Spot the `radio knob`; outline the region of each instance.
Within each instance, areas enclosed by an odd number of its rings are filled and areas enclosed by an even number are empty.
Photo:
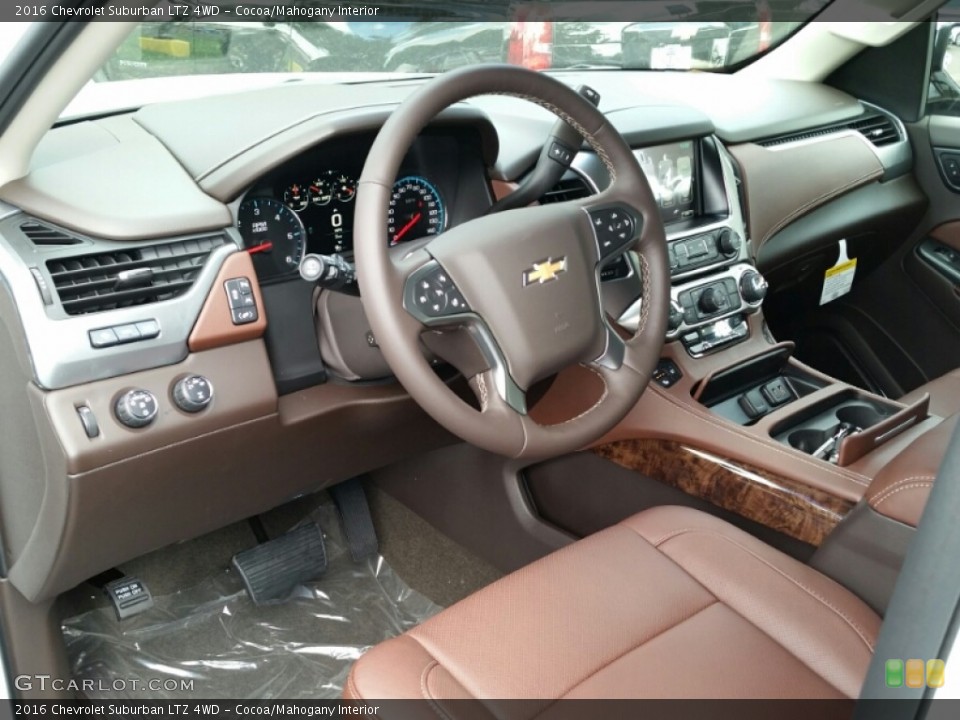
[[[721,253],[728,257],[733,257],[739,254],[742,244],[741,239],[737,233],[729,229],[725,229],[720,232],[718,240],[718,246]]]
[[[753,305],[761,303],[766,297],[768,290],[768,284],[766,280],[758,271],[753,270],[749,270],[741,276],[739,283],[739,288],[741,296],[746,303]]]
[[[709,315],[717,312],[726,307],[727,303],[726,296],[716,288],[711,287],[704,290],[699,299],[698,304],[699,308],[704,314]]]
[[[158,404],[155,396],[147,390],[139,389],[129,390],[116,401],[114,409],[117,420],[125,426],[131,428],[139,428],[147,426],[155,420],[158,410]]]

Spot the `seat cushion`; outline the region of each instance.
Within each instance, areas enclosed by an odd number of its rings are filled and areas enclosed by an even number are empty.
[[[956,369],[919,387],[900,398],[898,402],[908,405],[922,398],[925,393],[930,393],[930,413],[945,418],[960,412],[960,369]]]
[[[344,695],[352,699],[483,699],[492,710],[496,699],[537,699],[542,703],[507,704],[496,711],[512,718],[549,710],[551,700],[566,698],[855,698],[866,674],[881,620],[870,608],[839,584],[715,517],[688,508],[660,507],[644,512],[529,565],[474,594],[402,636],[371,649],[353,666]]]

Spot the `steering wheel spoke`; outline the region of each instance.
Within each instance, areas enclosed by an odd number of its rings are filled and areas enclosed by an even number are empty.
[[[608,323],[604,322],[606,330],[606,345],[602,354],[588,362],[587,365],[614,371],[619,370],[623,364],[626,355],[627,347],[625,342],[616,331],[611,328]]]

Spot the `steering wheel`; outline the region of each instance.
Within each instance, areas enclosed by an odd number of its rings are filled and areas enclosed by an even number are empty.
[[[474,445],[511,458],[542,459],[585,447],[613,428],[635,404],[648,383],[663,347],[669,306],[669,265],[663,225],[651,188],[629,146],[603,115],[569,87],[546,75],[512,66],[489,65],[465,68],[436,77],[406,99],[388,118],[372,145],[359,182],[354,231],[355,259],[364,310],[384,357],[411,397],[444,427]],[[419,133],[433,117],[452,104],[483,94],[511,95],[539,104],[575,127],[605,165],[612,182],[604,192],[584,199],[505,211],[471,220],[411,248],[388,248],[388,205],[401,162]],[[527,414],[527,392],[535,382],[577,363],[600,375],[605,389],[592,408],[557,425],[540,425]],[[622,337],[607,320],[601,304],[600,268],[629,250],[635,251],[643,296],[638,329],[632,337]],[[422,351],[421,340],[428,334],[451,354],[440,353],[472,380],[480,410],[464,401],[436,374]]]

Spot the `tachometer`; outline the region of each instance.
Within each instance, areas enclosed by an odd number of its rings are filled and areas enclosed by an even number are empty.
[[[394,184],[388,212],[388,239],[390,246],[422,237],[439,234],[445,229],[446,219],[445,207],[438,191],[429,181],[419,176],[409,176],[400,179]]]
[[[302,223],[296,213],[284,203],[272,198],[257,197],[244,200],[239,207],[238,218],[238,229],[243,238],[245,250],[250,254],[259,278],[264,280],[296,272],[304,252],[306,234]]]

